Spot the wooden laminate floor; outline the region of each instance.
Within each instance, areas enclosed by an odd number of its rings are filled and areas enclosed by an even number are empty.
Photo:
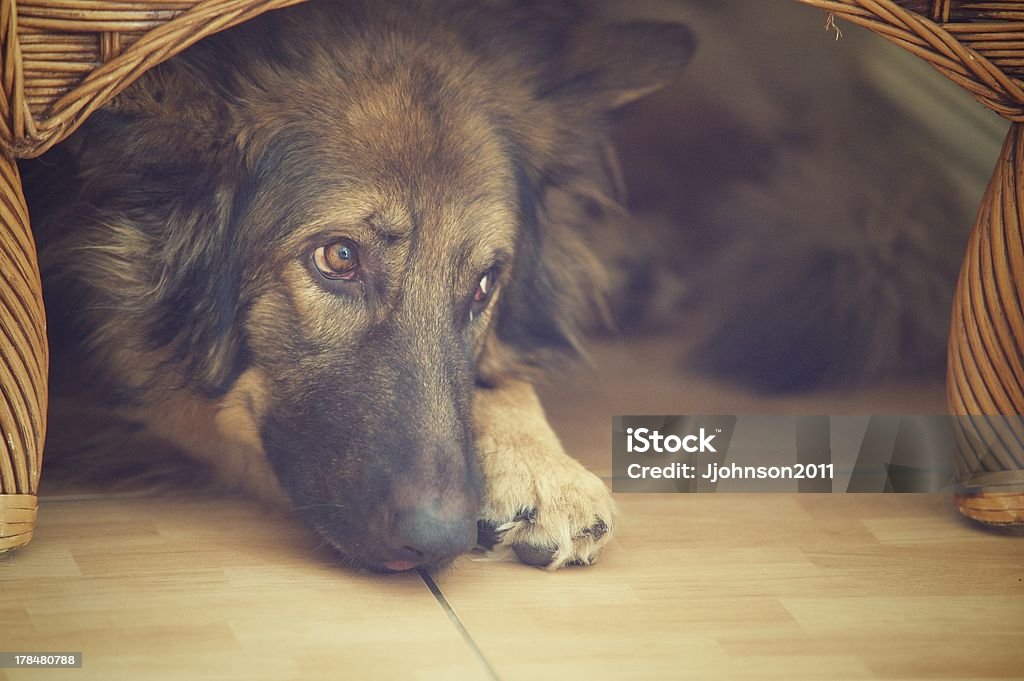
[[[44,498],[36,539],[24,549],[0,557],[0,651],[82,651],[83,669],[0,671],[0,680],[369,679],[1024,679],[1024,538],[983,533],[961,520],[945,495],[617,495],[623,518],[618,539],[597,566],[548,573],[516,564],[465,559],[443,574],[366,576],[341,569],[313,534],[291,518],[239,499],[184,492],[159,496],[93,494]],[[865,411],[923,413],[941,409],[940,386],[904,386],[855,395],[832,394],[772,401],[669,373],[672,358],[660,341],[605,346],[596,355],[597,377],[563,382],[546,397],[567,444],[597,471],[608,471],[609,416],[617,412],[861,413]]]

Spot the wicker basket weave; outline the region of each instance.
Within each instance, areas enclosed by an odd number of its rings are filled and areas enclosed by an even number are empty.
[[[301,2],[293,0],[0,0],[0,257],[0,553],[30,541],[35,523],[45,428],[48,361],[45,322],[36,254],[15,159],[39,155],[69,135],[85,118],[147,70],[204,37],[269,10]]]
[[[39,155],[71,133],[85,118],[147,70],[204,37],[272,9],[302,2],[295,0],[0,0],[0,351],[0,551],[28,542],[34,526],[45,426],[47,356],[45,327],[36,257],[14,158]],[[949,402],[952,414],[1024,414],[1024,309],[1024,217],[1018,211],[1022,203],[1024,87],[1024,0],[797,0],[870,29],[923,58],[986,105],[1014,123],[972,236],[956,297],[950,345]],[[966,450],[960,461],[962,493],[957,499],[962,512],[980,521],[1024,525],[1024,448],[1018,440],[992,458]],[[978,470],[981,461],[999,460],[999,471]],[[996,478],[1001,482],[994,491],[989,482]]]
[[[25,542],[30,538],[36,515],[36,494],[40,474],[42,437],[45,431],[45,402],[47,391],[47,353],[43,304],[34,247],[17,168],[10,157],[0,154],[0,437],[0,551]]]
[[[1024,412],[1024,220],[1024,81],[1024,0],[798,0],[865,27],[920,56],[991,109],[1013,122],[972,232],[955,295],[949,344],[948,401],[951,414],[989,416],[985,419],[960,418],[955,424],[960,448],[957,464],[959,487],[956,504],[966,516],[987,524],[1024,526],[1024,437],[1016,417]]]

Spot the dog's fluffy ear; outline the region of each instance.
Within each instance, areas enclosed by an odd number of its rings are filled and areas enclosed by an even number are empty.
[[[78,254],[75,258],[53,257],[63,270],[53,273],[63,303],[80,307],[93,317],[82,338],[89,347],[115,347],[161,359],[163,365],[134,378],[133,382],[180,380],[212,396],[227,388],[239,370],[245,343],[237,330],[241,288],[235,232],[243,181],[239,163],[216,97],[199,92],[187,73],[169,66],[140,81],[111,107],[96,112],[76,135],[75,144],[66,147],[77,165],[77,200],[52,221],[63,226],[46,247]],[[116,386],[128,396],[137,385]],[[92,310],[118,310],[118,314],[92,314]],[[169,368],[174,378],[156,376]]]
[[[521,186],[524,236],[517,254],[516,274],[507,294],[503,296],[497,327],[498,338],[515,351],[512,355],[520,368],[545,365],[550,352],[579,353],[583,331],[605,317],[604,300],[607,290],[605,271],[584,242],[590,202],[575,191],[576,187],[571,184],[566,186],[548,185],[538,196],[532,189]]]
[[[607,109],[616,109],[649,95],[665,87],[678,77],[695,52],[696,40],[690,29],[682,24],[650,21],[632,21],[608,24],[590,24],[580,29],[571,41],[568,57],[568,78],[562,86],[568,88],[583,87],[592,97],[598,97]]]
[[[549,351],[579,350],[583,330],[604,324],[608,318],[604,303],[608,278],[603,264],[592,253],[586,243],[601,231],[601,225],[622,219],[622,181],[605,126],[609,112],[652,93],[670,84],[692,56],[695,42],[691,31],[683,25],[653,22],[601,23],[589,22],[571,29],[561,58],[538,90],[540,98],[562,110],[549,135],[550,144],[541,151],[523,144],[531,153],[520,154],[528,161],[518,177],[524,236],[517,254],[516,275],[504,298],[497,326],[498,338],[511,348],[519,366],[542,365]]]
[[[193,61],[178,60],[168,62],[148,71],[129,87],[120,93],[104,106],[102,111],[128,116],[156,118],[172,116],[201,134],[214,134],[226,124],[226,110],[218,93],[210,90],[210,78],[204,78]]]

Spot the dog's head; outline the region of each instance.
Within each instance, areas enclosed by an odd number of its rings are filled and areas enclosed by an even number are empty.
[[[598,289],[599,270],[573,226],[553,216],[576,196],[611,195],[605,127],[609,111],[666,83],[691,52],[691,36],[683,27],[644,23],[604,25],[583,18],[580,7],[554,9],[550,3],[429,3],[393,3],[305,4],[207,42],[151,74],[93,120],[80,138],[79,163],[95,239],[107,245],[84,253],[91,305],[119,310],[125,364],[160,356],[125,393],[126,399],[147,399],[153,384],[187,390],[246,413],[282,487],[311,523],[352,563],[373,569],[399,569],[442,561],[473,546],[482,486],[471,430],[472,395],[485,354],[491,376],[534,361],[546,348],[570,347]],[[97,283],[95,271],[114,274]]]

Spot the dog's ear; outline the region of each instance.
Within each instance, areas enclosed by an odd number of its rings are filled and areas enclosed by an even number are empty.
[[[596,223],[622,221],[623,190],[615,156],[607,137],[606,120],[610,112],[671,84],[693,54],[695,42],[691,31],[683,25],[653,22],[602,23],[589,22],[569,28],[536,93],[557,112],[547,120],[551,127],[546,134],[521,139],[516,152],[522,236],[517,252],[514,278],[503,297],[497,324],[498,337],[509,351],[511,369],[542,365],[550,351],[578,351],[584,330],[601,326],[608,318],[604,302],[608,279],[604,265],[594,256],[586,242],[600,231]]]
[[[586,239],[591,221],[607,218],[615,208],[612,201],[603,198],[603,193],[585,191],[584,176],[577,176],[566,183],[552,183],[539,187],[521,175],[519,184],[522,221],[513,279],[502,297],[496,328],[498,337],[509,351],[505,356],[506,370],[521,371],[546,365],[552,354],[579,354],[582,349],[582,336],[585,331],[606,324],[608,319],[604,302],[608,287],[606,270],[587,246]]]
[[[690,29],[683,24],[648,21],[630,21],[610,24],[588,24],[578,29],[569,43],[566,68],[567,78],[555,88],[582,89],[608,109],[616,109],[660,90],[676,79],[695,52],[696,40]]]
[[[129,87],[117,95],[100,110],[104,112],[128,117],[173,118],[202,135],[214,134],[227,123],[222,93],[217,93],[210,88],[211,79],[201,73],[202,63],[197,60],[181,59],[165,63],[148,71]]]
[[[118,310],[118,315],[93,315],[91,345],[120,342],[148,358],[160,358],[161,365],[139,370],[140,380],[169,381],[166,372],[202,392],[213,396],[228,388],[242,368],[245,344],[237,323],[241,305],[241,280],[236,223],[245,199],[245,177],[216,97],[200,92],[184,70],[168,67],[141,81],[113,106],[96,112],[77,134],[76,144],[71,147],[78,169],[78,200],[67,219],[72,221],[60,247],[80,254],[65,272],[69,287],[89,310]],[[117,318],[128,331],[111,328]]]

